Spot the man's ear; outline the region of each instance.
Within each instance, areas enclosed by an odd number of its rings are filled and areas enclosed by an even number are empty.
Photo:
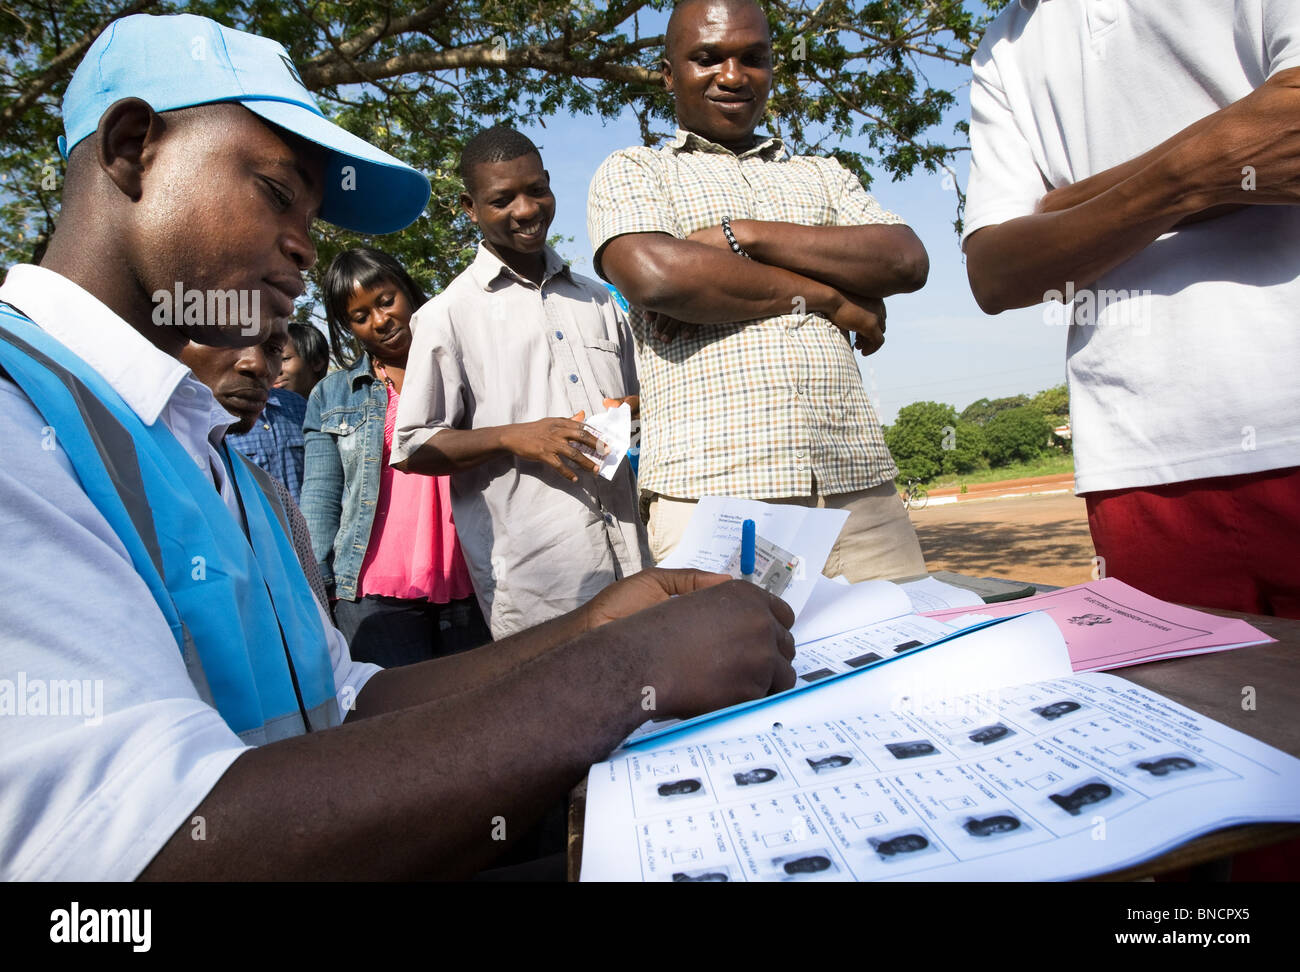
[[[459,198],[460,204],[473,223],[477,224],[478,222],[472,197],[468,192],[462,192]]]
[[[149,161],[151,144],[160,138],[166,123],[146,102],[137,98],[126,98],[116,102],[107,109],[101,118],[94,136],[99,165],[118,189],[135,202],[142,196],[142,178]]]
[[[671,63],[666,56],[661,62],[661,72],[665,88],[670,94],[673,90],[673,79]]]

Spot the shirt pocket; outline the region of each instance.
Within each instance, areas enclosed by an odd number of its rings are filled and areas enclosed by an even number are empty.
[[[346,475],[351,475],[356,473],[364,447],[366,415],[365,409],[360,407],[347,407],[328,411],[322,416],[321,431],[334,437]]]
[[[624,371],[619,346],[616,342],[598,338],[585,338],[584,343],[587,354],[587,358],[601,395],[606,398],[621,398],[627,395],[624,380]]]

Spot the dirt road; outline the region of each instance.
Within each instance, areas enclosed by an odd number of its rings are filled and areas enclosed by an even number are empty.
[[[1074,489],[1074,473],[1067,473],[967,485],[967,492],[961,493],[957,487],[930,490],[931,501],[946,497],[953,497],[962,502],[991,498],[999,496],[1024,495]]]
[[[910,513],[930,570],[950,570],[981,577],[990,576],[1065,586],[1092,580],[1093,545],[1089,534],[1084,500],[1069,494],[1023,496],[989,501],[971,501],[931,507]]]

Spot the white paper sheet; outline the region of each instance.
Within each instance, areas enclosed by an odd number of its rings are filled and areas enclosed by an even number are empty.
[[[972,591],[940,581],[933,577],[929,577],[899,585],[911,602],[910,612],[920,613],[951,608],[983,605],[983,599]]]
[[[757,535],[800,557],[799,569],[782,596],[798,616],[815,587],[822,568],[848,516],[845,510],[815,509],[726,497],[704,497],[698,503],[678,545],[658,566],[674,568],[693,568],[723,573],[740,543],[743,520],[755,520]]]
[[[608,481],[612,481],[631,444],[631,429],[632,423],[630,406],[625,402],[616,407],[586,419],[584,423],[609,449],[609,453],[602,457],[599,475]]]
[[[904,588],[887,581],[867,581],[854,584],[842,583],[822,577],[817,577],[812,591],[792,630],[796,645],[838,634],[845,631],[914,612]]]
[[[1139,863],[1204,832],[1248,822],[1300,821],[1300,761],[1113,675],[1087,674],[891,710],[865,703],[822,710],[750,727],[729,721],[722,736],[673,738],[668,746],[624,754],[593,766],[589,774],[581,877],[583,881],[1044,880],[1086,877]],[[791,706],[805,706],[818,692],[791,698]],[[852,677],[828,689],[870,681]]]

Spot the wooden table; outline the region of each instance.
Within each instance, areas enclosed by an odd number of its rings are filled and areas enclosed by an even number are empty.
[[[1224,652],[1147,663],[1111,672],[1300,759],[1300,621],[1214,610],[1208,613],[1242,618],[1278,642]],[[1300,837],[1300,824],[1249,824],[1222,829],[1195,839],[1140,865],[1103,875],[1092,880],[1132,880],[1200,865],[1209,865],[1203,874],[1224,877],[1226,870],[1222,863],[1233,854]],[[585,778],[570,794],[567,872],[570,881],[579,880],[586,787]],[[1254,689],[1254,709],[1242,709],[1246,686]]]

